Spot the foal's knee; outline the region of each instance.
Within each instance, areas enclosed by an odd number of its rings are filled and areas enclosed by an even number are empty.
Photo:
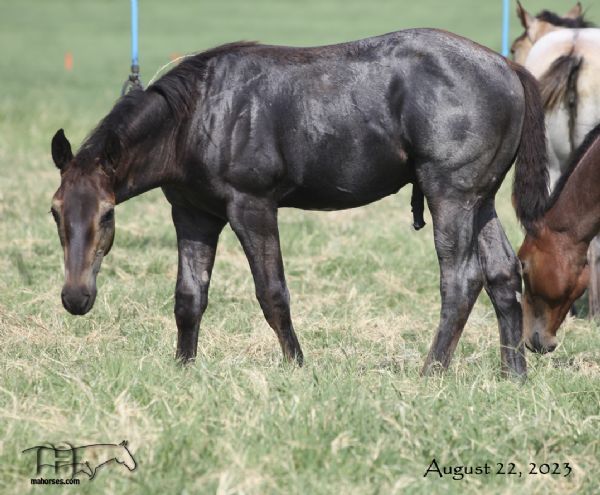
[[[521,278],[520,265],[516,256],[513,255],[506,259],[489,264],[486,268],[486,282],[490,290],[507,302],[511,302],[520,299],[521,287],[522,283]]]

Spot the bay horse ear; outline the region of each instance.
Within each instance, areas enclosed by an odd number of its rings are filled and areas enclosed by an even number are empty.
[[[64,129],[59,129],[54,136],[51,143],[51,150],[53,161],[58,169],[62,170],[64,166],[72,160],[73,156],[70,144],[64,133]]]
[[[116,169],[122,154],[122,144],[120,139],[116,132],[109,130],[106,137],[104,147],[104,152],[103,161],[106,166],[113,170]]]
[[[582,16],[583,12],[582,7],[580,2],[576,2],[578,3],[573,7],[565,14],[564,18],[576,19]]]
[[[517,9],[516,11],[519,18],[523,27],[527,30],[531,24],[532,24],[534,20],[533,16],[526,11],[521,4],[520,1],[517,0]]]

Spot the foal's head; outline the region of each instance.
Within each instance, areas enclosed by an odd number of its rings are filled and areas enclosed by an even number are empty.
[[[64,307],[72,314],[83,315],[92,308],[96,295],[96,277],[103,258],[110,250],[113,242],[115,229],[114,216],[115,197],[113,193],[111,164],[116,163],[114,153],[105,150],[100,157],[86,152],[74,158],[69,142],[61,129],[57,132],[52,141],[52,156],[55,164],[61,173],[61,183],[52,200],[51,212],[56,222],[59,236],[64,253],[65,273],[65,282],[61,294]],[[119,149],[109,143],[115,138],[109,137],[104,150]]]
[[[543,227],[534,235],[528,233],[519,251],[524,283],[524,289],[522,301],[523,315],[523,335],[526,346],[532,351],[541,353],[552,352],[557,346],[556,332],[575,300],[582,295],[588,284],[589,274],[585,249],[574,249],[571,241],[561,234],[552,232],[547,228]]]
[[[514,60],[523,66],[532,47],[541,37],[550,32],[562,28],[582,28],[590,25],[584,18],[581,4],[579,2],[562,17],[549,11],[543,11],[535,17],[524,9],[520,2],[517,1],[517,14],[525,31],[512,43],[511,52]]]

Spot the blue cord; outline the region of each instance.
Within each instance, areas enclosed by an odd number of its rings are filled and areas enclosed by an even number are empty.
[[[509,55],[509,38],[510,18],[509,16],[510,0],[503,0],[503,8],[502,31],[502,55],[506,57]]]
[[[138,4],[137,0],[131,0],[131,42],[132,62],[132,66],[138,66]]]

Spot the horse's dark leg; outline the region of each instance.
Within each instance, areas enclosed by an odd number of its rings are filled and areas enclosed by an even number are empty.
[[[255,283],[256,295],[267,321],[277,335],[285,358],[289,360],[294,360],[302,366],[303,355],[293,328],[290,311],[289,295],[284,275],[284,269],[281,255],[277,219],[277,208],[266,201],[253,198],[246,198],[242,200],[235,200],[228,208],[229,223],[238,237],[248,259]]]
[[[448,367],[465,324],[483,284],[481,270],[477,256],[477,245],[475,232],[476,224],[476,211],[473,205],[469,209],[467,198],[452,201],[442,200],[432,201],[430,197],[429,204],[433,222],[435,245],[440,267],[441,316],[439,326],[421,373],[426,374],[438,367],[444,369]]]
[[[490,201],[481,209],[478,220],[479,228],[478,242],[479,246],[479,257],[484,275],[485,287],[495,309],[499,324],[501,351],[502,370],[504,374],[512,373],[525,376],[527,370],[522,335],[521,279],[518,260],[503,230],[495,211],[494,202]]]
[[[176,229],[179,257],[177,282],[175,296],[175,315],[178,332],[176,358],[184,362],[193,360],[196,355],[200,321],[208,303],[208,290],[213,266],[218,238],[226,222],[203,212],[185,209],[174,205],[172,209],[173,221]]]

